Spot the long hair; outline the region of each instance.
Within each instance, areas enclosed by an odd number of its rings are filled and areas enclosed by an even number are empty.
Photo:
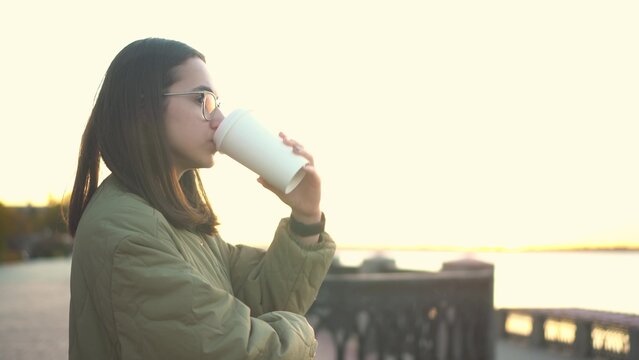
[[[191,229],[210,234],[216,232],[217,219],[212,210],[197,170],[189,170],[180,177],[173,169],[165,131],[165,115],[166,105],[163,94],[176,80],[175,67],[194,56],[205,62],[205,57],[194,49],[178,41],[154,38],[149,38],[132,42],[119,52],[108,68],[82,138],[75,181],[69,205],[68,226],[70,234],[74,236],[83,213],[98,185],[100,156],[113,174],[129,191],[142,197],[163,214],[174,227]]]

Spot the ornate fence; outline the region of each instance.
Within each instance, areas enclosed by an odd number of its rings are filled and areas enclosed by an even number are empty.
[[[499,309],[496,314],[499,337],[519,340],[531,346],[538,347],[553,348],[585,358],[602,359],[639,360],[639,315],[623,314],[581,309]]]
[[[493,265],[469,260],[445,263],[440,273],[398,271],[390,267],[378,266],[375,273],[363,273],[370,263],[366,263],[360,268],[332,268],[323,285],[316,301],[306,316],[318,333],[329,332],[332,344],[319,342],[321,347],[334,349],[336,359],[405,359],[470,360],[494,360],[493,301]]]

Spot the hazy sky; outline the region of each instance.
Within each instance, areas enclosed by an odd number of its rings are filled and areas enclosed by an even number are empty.
[[[372,5],[369,1],[159,2],[16,2],[0,11],[0,31],[3,47],[0,59],[0,107],[3,116],[0,122],[0,201],[10,204],[44,203],[49,195],[58,198],[71,191],[80,137],[104,72],[118,51],[133,40],[151,36],[184,41],[205,54],[226,114],[236,107],[248,108],[275,130],[284,130],[314,153],[324,186],[323,203],[328,229],[342,246],[519,246],[561,244],[639,244],[639,101],[639,5],[634,1],[555,1],[411,2],[395,1]],[[256,175],[218,154],[214,169],[202,171],[209,197],[222,222],[221,233],[231,243],[267,244],[278,220],[290,211],[255,181]]]

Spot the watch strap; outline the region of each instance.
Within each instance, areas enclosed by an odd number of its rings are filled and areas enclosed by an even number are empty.
[[[298,221],[291,215],[289,223],[291,231],[295,234],[301,236],[307,236],[316,235],[324,232],[325,226],[325,216],[323,212],[322,212],[320,221],[316,223],[310,224],[305,224]]]

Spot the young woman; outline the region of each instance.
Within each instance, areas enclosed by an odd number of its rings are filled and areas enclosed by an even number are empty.
[[[224,117],[219,106],[218,96],[206,67],[204,56],[185,44],[169,40],[151,38],[132,42],[116,56],[108,69],[83,136],[68,218],[69,230],[75,240],[71,274],[70,332],[69,357],[75,359],[312,359],[316,348],[314,331],[303,316],[311,305],[328,270],[336,245],[324,231],[324,217],[320,209],[320,179],[313,166],[313,157],[296,142],[281,134],[282,141],[310,161],[303,182],[291,193],[284,195],[260,178],[260,182],[291,207],[291,217],[281,220],[268,250],[226,244],[216,230],[217,222],[201,183],[197,168],[211,168],[216,148],[212,137]],[[112,172],[98,187],[100,156]]]

